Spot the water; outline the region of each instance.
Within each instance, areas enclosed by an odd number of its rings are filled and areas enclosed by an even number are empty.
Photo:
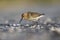
[[[0,32],[0,40],[60,40],[60,36],[59,36],[55,34],[55,36],[53,33],[45,32],[47,31],[39,32],[28,32],[24,31],[26,32]]]
[[[17,29],[15,31],[13,26],[11,26],[11,28],[7,31],[2,31],[4,30],[0,31],[0,40],[60,40],[60,34],[55,33],[49,30],[45,29],[46,26],[44,25],[41,26],[41,29],[40,29],[39,28],[39,24],[37,29],[39,29],[38,31],[36,31],[33,29],[33,26],[31,26],[32,28],[31,28],[28,26],[26,26],[30,28],[26,28],[23,30],[24,29],[18,30],[21,28],[17,27],[16,26]],[[43,26],[44,26],[44,27],[43,28]],[[58,27],[57,26],[57,28],[58,28]],[[32,29],[34,30],[31,30]],[[58,29],[58,31],[59,31],[59,30]]]
[[[51,37],[48,35],[51,35],[45,32],[40,33],[32,32],[11,32],[13,33],[7,32],[0,32],[0,39],[3,40],[47,40]],[[47,39],[47,37],[48,37],[48,38]]]

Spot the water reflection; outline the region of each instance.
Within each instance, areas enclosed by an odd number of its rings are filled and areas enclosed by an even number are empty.
[[[44,28],[46,25],[43,24],[42,26],[44,26],[44,27],[42,27],[42,29],[41,30],[39,30],[40,32],[37,32],[36,31],[35,32],[29,29],[29,28],[26,28],[27,30],[24,31],[20,31],[20,30],[14,31],[14,30],[11,32],[11,29],[14,29],[14,28],[10,28],[10,31],[9,32],[6,31],[6,32],[2,32],[2,31],[0,31],[0,38],[1,40],[57,40],[57,39],[60,40],[60,35],[50,31],[47,31],[47,29]],[[17,29],[20,29],[17,27]],[[50,24],[50,23],[49,23]],[[49,25],[48,26],[49,26]],[[50,25],[51,26],[51,25]],[[12,26],[11,26],[12,27]],[[57,27],[58,28],[58,27]],[[19,31],[20,31],[20,32]]]

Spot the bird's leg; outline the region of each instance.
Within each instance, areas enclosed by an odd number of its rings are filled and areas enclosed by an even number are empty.
[[[36,23],[37,26],[38,24],[38,22],[34,22]]]
[[[38,25],[38,22],[35,22],[34,25],[36,25],[35,28],[36,29]]]
[[[38,22],[33,21],[33,25],[38,25]]]
[[[38,32],[38,22],[35,22],[35,26],[36,25],[34,29],[35,29],[36,32]]]

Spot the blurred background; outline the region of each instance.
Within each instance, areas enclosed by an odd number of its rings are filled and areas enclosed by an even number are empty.
[[[57,19],[55,18],[60,19],[60,0],[0,0],[0,23],[5,23],[6,20],[10,20],[13,21],[14,19],[15,23],[19,22],[20,18],[20,15],[25,12],[30,11],[37,12],[41,13],[39,12],[47,14],[45,15],[47,16],[55,19]]]
[[[31,11],[41,13],[45,13],[45,15],[55,21],[60,23],[60,0],[0,0],[0,23],[3,23],[1,24],[6,23],[13,23],[11,24],[16,23],[18,23],[21,17],[20,17],[22,13],[29,11]],[[8,32],[9,33],[5,32],[0,32],[0,40],[60,40],[60,36],[55,35],[50,33],[51,32],[46,32],[44,29],[44,31],[40,33],[36,32],[32,33],[34,32],[14,32],[10,33]],[[12,28],[11,27],[11,29],[12,29]],[[60,30],[60,29],[59,28],[59,30]],[[19,31],[20,31],[20,30],[19,29]]]

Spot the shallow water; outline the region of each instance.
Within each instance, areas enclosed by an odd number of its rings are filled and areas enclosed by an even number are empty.
[[[48,32],[44,30],[45,31],[39,32],[35,32],[29,31],[31,32],[27,31],[21,32],[15,32],[17,31],[13,32],[0,32],[0,40],[60,40],[60,36],[56,34],[54,35],[53,33],[49,32]]]

